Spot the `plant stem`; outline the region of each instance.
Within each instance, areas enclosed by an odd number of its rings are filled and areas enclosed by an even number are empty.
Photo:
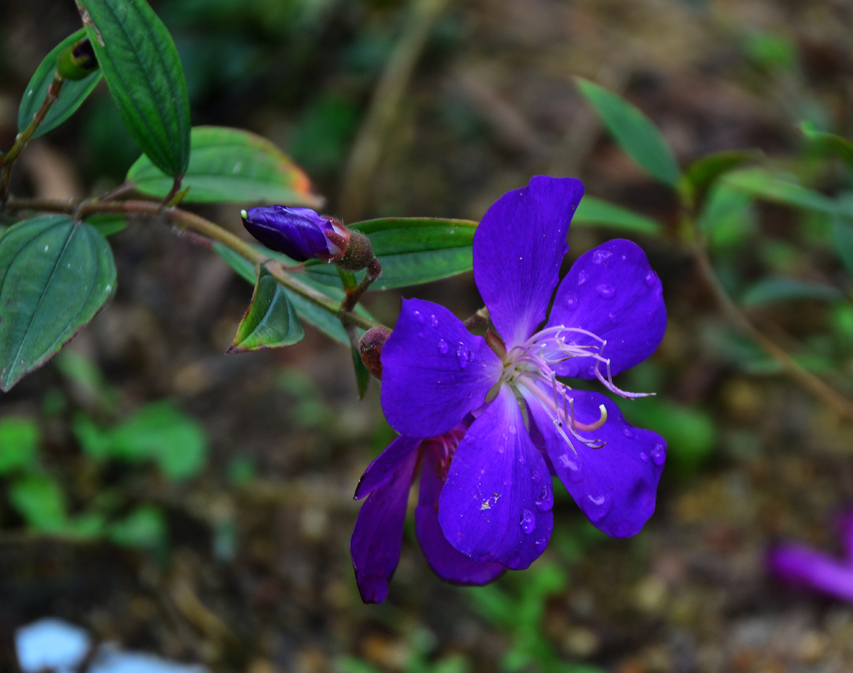
[[[17,135],[14,144],[7,154],[0,159],[2,166],[2,172],[0,172],[0,202],[6,202],[9,182],[10,182],[12,165],[43,121],[50,109],[57,99],[65,80],[58,72],[55,73],[44,100],[38,111],[34,115],[26,129]]]
[[[135,214],[163,218],[181,229],[201,235],[207,239],[221,243],[257,266],[269,261],[269,257],[238,237],[212,222],[198,215],[182,209],[165,207],[159,202],[139,200],[113,201],[92,200],[80,202],[66,202],[34,198],[30,199],[10,198],[6,204],[6,209],[12,211],[29,210],[65,213],[81,219],[91,214],[108,213]],[[268,264],[267,269],[280,284],[310,301],[322,309],[338,317],[344,325],[350,324],[366,329],[382,325],[374,320],[353,312],[351,307],[340,305],[322,293],[292,277],[280,264]]]

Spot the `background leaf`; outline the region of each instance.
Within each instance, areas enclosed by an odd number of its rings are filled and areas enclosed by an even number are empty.
[[[753,307],[798,300],[835,301],[841,298],[842,294],[837,288],[819,283],[805,281],[789,278],[776,277],[762,279],[748,288],[740,300],[744,305]]]
[[[727,174],[724,179],[726,183],[748,193],[765,200],[794,207],[833,215],[839,212],[838,206],[834,200],[820,193],[805,187],[791,180],[789,176],[780,175],[764,169],[755,168],[731,172]]]
[[[176,47],[168,30],[144,0],[77,0],[88,36],[92,44],[101,69],[127,129],[142,150],[158,168],[174,178],[186,172],[190,154],[190,112],[186,80]]]
[[[577,78],[577,84],[581,93],[595,110],[613,137],[626,153],[630,156],[647,172],[662,182],[674,188],[677,187],[680,175],[679,168],[671,151],[660,132],[645,115],[632,105],[613,93],[585,79]]]
[[[30,528],[40,532],[55,533],[61,531],[65,526],[67,520],[65,499],[63,491],[56,481],[46,476],[37,474],[31,474],[15,481],[9,489],[9,500],[18,512],[23,516]]]
[[[760,156],[760,152],[747,150],[743,151],[736,150],[718,152],[704,157],[692,163],[685,171],[685,177],[692,187],[696,190],[702,191],[706,189],[724,174],[743,165],[743,164],[753,160]]]
[[[182,186],[191,188],[182,201],[189,203],[232,202],[247,204],[264,202],[320,208],[325,199],[313,193],[311,183],[303,171],[286,155],[267,139],[244,130],[210,126],[191,129],[191,155]],[[165,197],[172,187],[172,179],[156,167],[147,156],[141,156],[131,167],[126,177],[140,192],[157,197]]]
[[[11,417],[11,418],[0,419],[0,475],[8,474],[16,470],[24,470],[34,467],[37,462],[37,452],[40,434],[38,425],[32,420]]]
[[[22,132],[30,123],[33,117],[42,105],[54,76],[57,58],[60,52],[86,36],[85,30],[81,29],[59,43],[45,58],[35,72],[27,86],[19,107],[18,116],[18,131]],[[33,138],[43,135],[57,127],[70,117],[86,99],[101,79],[102,71],[98,69],[82,80],[65,80],[58,97],[33,135]]]
[[[819,146],[823,147],[836,154],[850,167],[853,168],[853,143],[849,140],[841,136],[819,130],[812,122],[803,122],[799,127],[807,139]]]
[[[285,290],[265,268],[261,267],[250,305],[240,323],[232,345],[228,349],[227,353],[239,353],[268,348],[274,348],[292,345],[302,340],[305,333],[294,308],[289,301]]]
[[[591,196],[584,196],[572,219],[572,224],[591,226],[603,226],[634,233],[652,235],[661,235],[664,230],[661,224],[651,219],[621,207]]]
[[[75,223],[67,216],[47,216],[17,223],[0,238],[0,388],[6,392],[22,377],[42,365],[95,316],[112,295],[116,282],[116,271],[111,250],[103,236],[94,228],[86,224]]]
[[[374,252],[382,264],[382,276],[371,285],[371,290],[382,290],[410,286],[442,279],[457,274],[469,271],[473,268],[472,255],[472,242],[477,223],[466,220],[427,218],[384,218],[354,223],[348,226],[369,236]],[[340,285],[339,277],[335,267],[312,260],[306,263],[306,272],[320,283],[336,286]],[[365,275],[361,272],[356,276],[359,280]]]

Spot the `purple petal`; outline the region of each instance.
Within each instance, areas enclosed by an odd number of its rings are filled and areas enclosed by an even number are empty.
[[[577,179],[538,176],[531,179],[527,187],[508,192],[494,203],[484,215],[475,234],[473,244],[473,259],[475,281],[497,331],[503,338],[508,350],[524,342],[545,319],[547,308],[559,278],[560,263],[568,249],[566,239],[571,219],[583,195],[583,184]]]
[[[666,328],[666,314],[660,281],[649,265],[646,255],[639,246],[627,240],[617,239],[605,243],[581,256],[574,264],[558,289],[548,322],[548,328],[560,325],[581,328],[607,341],[601,355],[611,360],[611,373],[615,375],[641,362],[654,352],[662,339]],[[595,362],[590,358],[574,358],[554,368],[559,376],[595,378],[594,369]],[[580,334],[574,334],[571,339],[579,345],[599,346],[600,342]],[[606,375],[606,368],[602,367],[601,372]]]
[[[419,500],[415,512],[417,536],[425,557],[433,571],[444,580],[454,584],[467,585],[484,585],[498,578],[505,570],[499,563],[478,563],[455,549],[445,538],[438,521],[438,503],[445,479],[439,460],[439,454],[425,445],[423,456]]]
[[[373,460],[362,475],[355,492],[354,499],[358,500],[363,498],[390,480],[396,478],[396,474],[404,463],[409,458],[411,453],[417,450],[422,440],[400,435],[381,453]]]
[[[389,582],[398,564],[402,545],[403,529],[409,490],[417,463],[418,451],[410,451],[405,458],[398,462],[392,473],[386,473],[379,486],[370,494],[359,512],[350,543],[351,557],[360,594],[364,603],[382,603],[387,596]],[[402,438],[398,438],[385,452],[391,451]],[[380,460],[381,456],[371,466]]]
[[[327,259],[341,256],[343,251],[328,240],[326,234],[336,231],[330,220],[307,208],[274,205],[253,208],[244,214],[243,221],[245,228],[258,240],[270,249],[282,252],[293,259],[301,262],[315,258]]]
[[[484,339],[468,332],[460,320],[444,307],[427,301],[413,299],[404,301],[398,322],[383,348],[381,358],[383,370],[381,397],[383,410],[389,423],[402,434],[422,438],[438,436],[452,429],[470,412],[483,405],[487,393],[500,375],[502,368],[500,360],[487,346]]]
[[[473,423],[460,443],[449,469],[446,483],[439,500],[439,521],[447,539],[457,550],[479,562],[496,562],[510,569],[525,569],[545,550],[553,525],[551,481],[545,461],[528,436],[518,404],[511,390],[505,385],[498,396]]]
[[[607,411],[607,420],[599,430],[579,433],[585,438],[607,442],[600,449],[590,448],[573,439],[574,451],[558,433],[542,404],[530,394],[525,395],[535,423],[544,437],[548,456],[558,476],[581,509],[596,527],[613,537],[626,537],[636,534],[654,512],[657,487],[666,457],[666,444],[663,438],[652,431],[636,428],[628,424],[615,404],[601,393],[575,390],[569,394],[574,401],[574,415],[577,422],[591,424],[600,418],[599,405],[603,404]]]
[[[848,602],[853,602],[853,566],[814,550],[800,545],[790,544],[778,546],[767,554],[767,565],[770,572],[782,581],[811,589]]]

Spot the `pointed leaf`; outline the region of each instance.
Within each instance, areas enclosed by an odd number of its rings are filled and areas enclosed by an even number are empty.
[[[834,200],[820,193],[793,182],[790,176],[783,176],[764,169],[755,168],[731,172],[724,177],[726,183],[761,199],[802,209],[834,215],[840,211]]]
[[[812,122],[804,122],[800,124],[800,128],[806,138],[818,145],[826,148],[839,156],[849,167],[853,168],[853,142],[841,136],[819,130]]]
[[[227,352],[237,353],[292,345],[304,339],[305,333],[294,308],[291,304],[284,289],[262,265],[251,302],[239,326],[233,342]]]
[[[54,533],[61,531],[64,527],[67,521],[65,496],[60,486],[55,480],[40,474],[30,474],[13,482],[9,489],[9,501],[23,517],[30,528],[39,532]]]
[[[191,129],[191,158],[183,180],[183,186],[191,188],[182,201],[189,203],[232,202],[247,204],[264,202],[319,208],[325,200],[312,192],[312,186],[307,176],[292,160],[267,139],[244,130],[210,126]],[[140,192],[157,197],[165,197],[172,188],[172,179],[157,168],[147,156],[142,156],[130,167],[126,180],[133,183]]]
[[[190,154],[190,112],[186,80],[175,44],[166,27],[144,0],[77,0],[87,34],[92,44],[101,69],[126,127],[138,145],[156,166],[171,177],[178,177],[186,171]]]
[[[753,307],[768,305],[787,301],[806,300],[833,302],[842,298],[842,294],[837,288],[819,283],[799,280],[791,278],[775,277],[760,280],[747,289],[742,298],[742,304]]]
[[[86,224],[75,223],[67,216],[47,216],[21,222],[7,230],[0,239],[0,389],[7,391],[25,375],[42,365],[95,316],[113,294],[116,282],[116,271],[111,250],[103,236],[94,228]]]
[[[65,39],[46,56],[30,80],[20,104],[18,115],[18,131],[23,132],[43,103],[53,79],[58,55],[65,49],[86,36],[85,30],[81,29]],[[54,129],[70,117],[85,100],[100,80],[102,75],[101,70],[97,69],[82,80],[65,80],[57,99],[32,137],[38,137]]]
[[[750,150],[742,151],[737,150],[717,152],[704,157],[692,163],[685,171],[685,178],[695,190],[703,191],[713,184],[720,176],[739,167],[748,162],[754,160],[760,156],[760,152]]]
[[[410,286],[430,282],[468,271],[473,268],[472,253],[473,236],[478,223],[466,220],[429,218],[385,218],[354,223],[348,226],[369,236],[375,254],[382,264],[382,276],[370,286],[372,290],[382,290]],[[334,286],[340,285],[335,268],[313,260],[306,263],[306,271],[319,282]],[[356,275],[360,281],[363,276],[363,272]]]
[[[652,235],[661,235],[664,227],[656,221],[600,199],[588,196],[584,196],[572,219],[572,225],[603,226],[634,233]]]
[[[359,349],[354,344],[351,348],[359,399],[364,399],[370,379],[370,374],[363,362],[360,355]]]
[[[616,141],[628,155],[632,157],[641,167],[658,180],[674,188],[677,187],[680,175],[678,166],[672,153],[660,132],[645,115],[634,106],[611,92],[587,80],[577,78],[577,84],[581,93],[595,110]]]

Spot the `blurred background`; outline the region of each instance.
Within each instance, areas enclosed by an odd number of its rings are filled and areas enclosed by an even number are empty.
[[[10,657],[14,630],[43,616],[59,617],[86,629],[94,639],[224,671],[375,673],[793,671],[849,671],[853,657],[853,606],[778,583],[768,576],[763,559],[769,543],[791,539],[836,554],[832,518],[853,500],[852,421],[789,374],[732,323],[679,235],[683,215],[675,194],[646,175],[616,145],[576,89],[575,75],[591,80],[632,101],[659,127],[682,167],[715,151],[756,150],[755,161],[835,197],[851,183],[845,166],[808,146],[796,125],[806,120],[842,136],[853,137],[853,4],[847,0],[468,0],[175,0],[150,2],[176,39],[189,84],[194,123],[241,127],[268,137],[303,167],[327,202],[324,211],[352,221],[385,215],[478,218],[497,197],[538,174],[580,177],[589,193],[663,224],[658,236],[574,225],[567,260],[616,235],[637,240],[662,279],[669,315],[668,333],[655,357],[615,383],[627,390],[656,390],[659,396],[631,404],[629,419],[666,435],[670,449],[654,517],[632,540],[611,540],[594,530],[561,487],[557,489],[555,532],[547,552],[530,568],[482,589],[448,587],[431,574],[416,544],[411,520],[387,603],[363,606],[352,575],[347,545],[358,508],[351,495],[365,466],[395,435],[382,418],[376,381],[359,402],[349,352],[315,331],[291,349],[225,356],[252,292],[219,258],[153,221],[140,220],[112,238],[120,284],[113,302],[51,363],[0,397],[0,657]],[[829,216],[770,203],[730,190],[720,201],[707,247],[719,281],[733,297],[767,275],[792,277],[838,290],[743,308],[753,325],[844,398],[853,399],[853,270],[834,252]],[[12,183],[15,194],[77,199],[114,188],[139,154],[103,85],[70,121],[27,147]],[[30,0],[0,5],[0,148],[13,145],[21,93],[46,52],[81,25],[73,1]],[[393,325],[402,295],[438,300],[464,319],[482,306],[470,274],[406,291],[369,294],[366,303],[381,321]],[[242,237],[239,206],[198,210]]]

